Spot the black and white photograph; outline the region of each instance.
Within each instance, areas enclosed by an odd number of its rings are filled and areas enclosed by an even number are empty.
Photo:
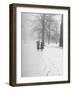
[[[23,86],[30,85],[37,85],[50,84],[65,83],[69,83],[70,81],[70,7],[53,6],[35,5],[17,4],[11,4],[10,9],[10,31],[11,39],[10,46],[11,50],[10,53],[11,57],[10,58],[10,85],[14,86],[18,85],[16,86],[25,85]]]
[[[21,76],[24,77],[30,77],[47,76],[59,76],[63,74],[63,62],[64,64],[63,59],[63,15],[61,14],[50,14],[46,13],[48,14],[42,13],[44,14],[36,13],[38,14],[34,13],[26,13],[22,12],[21,15]]]

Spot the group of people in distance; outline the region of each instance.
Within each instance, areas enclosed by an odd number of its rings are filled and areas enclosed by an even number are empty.
[[[37,41],[37,50],[43,50],[44,48],[44,42],[42,41]]]

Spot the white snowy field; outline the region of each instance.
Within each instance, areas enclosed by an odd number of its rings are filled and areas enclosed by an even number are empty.
[[[29,43],[31,42],[27,43],[23,43],[25,42],[22,40],[21,47],[22,48],[21,51],[21,56],[22,54],[21,59],[21,76],[24,77],[29,77],[44,76],[51,76],[56,75],[54,76],[62,75],[63,73],[63,49],[58,46],[58,44],[49,44],[49,45],[47,44],[45,45],[44,50],[40,51],[42,50],[37,50],[37,47],[36,42]]]

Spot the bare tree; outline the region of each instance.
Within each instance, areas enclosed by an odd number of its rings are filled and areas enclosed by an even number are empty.
[[[55,36],[54,37],[56,37],[57,36],[57,33],[58,31],[57,31],[57,25],[58,25],[58,23],[57,20],[53,16],[55,16],[55,15],[49,14],[49,15],[46,15],[46,22],[45,21],[46,28],[45,31],[48,39],[48,43],[50,43],[50,39],[51,39],[52,35],[51,35],[52,32],[55,33]],[[57,38],[55,38],[56,39],[56,43],[57,43]],[[52,27],[52,24],[54,27]],[[52,27],[52,28],[51,27]]]
[[[44,33],[45,29],[45,14],[39,14],[37,18],[37,21],[34,23],[38,22],[38,26],[37,23],[34,28],[32,33],[37,32],[38,33],[38,37],[39,41],[37,41],[37,45],[40,45],[36,47],[40,48],[39,47],[41,48],[39,49],[43,49],[44,47],[44,35],[45,31]]]
[[[37,33],[38,37],[37,36],[38,40],[37,39],[38,43],[37,41],[38,44],[36,45],[40,45],[41,49],[45,48],[44,47],[44,43],[46,42],[47,39],[48,43],[49,44],[52,38],[55,39],[56,44],[58,40],[57,36],[58,38],[59,34],[58,36],[58,29],[57,31],[58,27],[57,29],[58,23],[58,21],[56,19],[56,15],[50,14],[38,14],[34,17],[37,19],[33,20],[32,24],[33,22],[34,26],[32,29],[33,29],[32,34]],[[52,36],[52,34],[53,32],[54,34],[53,35],[55,36]],[[53,24],[53,28],[52,26]]]

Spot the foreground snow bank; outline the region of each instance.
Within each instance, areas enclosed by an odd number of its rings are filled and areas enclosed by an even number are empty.
[[[22,77],[27,76],[25,77],[29,76],[27,77],[36,76],[47,76],[58,75],[62,75],[63,71],[62,72],[63,68],[63,49],[58,47],[58,45],[56,44],[50,44],[52,45],[45,44],[44,50],[40,51],[42,50],[37,50],[37,47],[35,42],[27,43],[25,44],[22,40],[22,45],[21,54],[22,52],[21,63],[22,64],[21,67],[22,65],[21,70],[22,74],[21,72]]]

